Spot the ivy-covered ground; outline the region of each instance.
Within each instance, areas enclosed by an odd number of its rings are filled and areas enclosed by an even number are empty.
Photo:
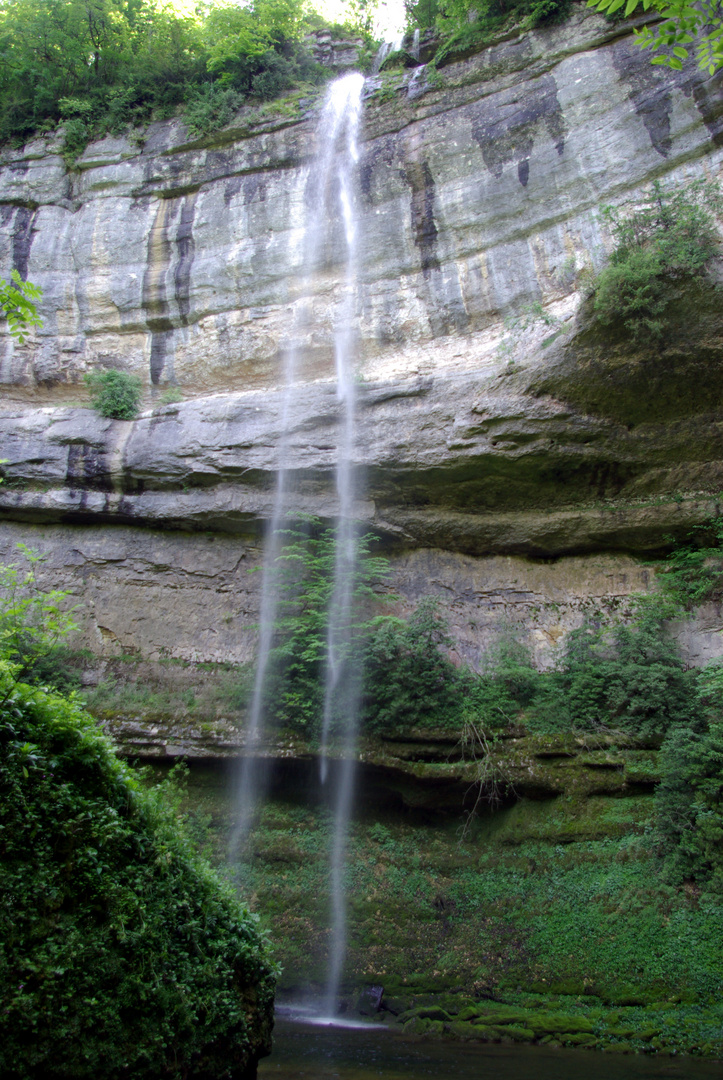
[[[364,807],[352,826],[348,857],[349,947],[345,992],[350,1010],[366,984],[384,986],[384,1021],[403,1023],[407,1032],[459,1038],[584,1046],[607,1050],[723,1056],[723,904],[690,885],[673,886],[663,883],[651,840],[652,795],[621,798],[526,800],[477,820],[463,840],[457,818]],[[331,823],[328,811],[290,787],[266,806],[236,873],[272,935],[282,967],[280,996],[295,1000],[319,992],[323,984],[328,929],[327,884]],[[192,770],[189,798],[201,819],[205,815],[215,856],[223,861],[232,812],[225,775],[207,766]]]

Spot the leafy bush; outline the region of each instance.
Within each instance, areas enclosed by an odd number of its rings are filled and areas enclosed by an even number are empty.
[[[224,1077],[244,1070],[269,1047],[274,970],[253,916],[198,856],[159,789],[145,793],[115,756],[109,742],[75,702],[7,681],[7,662],[1,660],[0,763],[0,1072],[7,1078],[74,1077]]]
[[[699,674],[694,723],[673,728],[661,749],[661,782],[656,790],[656,834],[666,877],[675,884],[691,878],[713,891],[723,892],[723,708],[723,666],[713,665]]]
[[[244,96],[232,87],[224,86],[220,81],[195,87],[189,93],[185,113],[186,122],[191,135],[202,136],[227,125],[240,109],[244,101]]]
[[[621,731],[633,736],[648,738],[662,736],[671,726],[689,719],[694,677],[684,667],[677,644],[668,634],[658,609],[643,607],[636,622],[611,629],[589,623],[568,635],[564,656],[559,670],[546,681],[543,691],[535,703],[532,726],[543,730]]]
[[[420,726],[452,726],[460,724],[461,699],[469,684],[468,673],[455,667],[443,650],[453,644],[437,603],[431,598],[424,598],[408,620],[391,617],[380,617],[371,624],[364,659],[364,700],[362,716],[366,729],[374,732],[391,731]]]
[[[723,198],[717,183],[701,179],[677,188],[665,189],[659,181],[654,182],[650,194],[641,207],[626,216],[619,208],[607,206],[602,209],[602,218],[612,229],[615,245],[609,264],[598,275],[595,285],[594,311],[604,326],[621,324],[636,342],[660,341],[666,329],[665,313],[674,294],[674,285],[701,276],[718,248],[714,214],[723,209]]]
[[[115,369],[102,371],[94,371],[85,375],[85,381],[88,386],[93,407],[104,417],[127,420],[134,419],[138,414],[142,393],[142,382],[138,376]]]

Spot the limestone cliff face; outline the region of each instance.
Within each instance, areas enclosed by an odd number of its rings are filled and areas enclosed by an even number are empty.
[[[449,596],[470,658],[485,644],[477,609],[517,618],[553,603],[568,614],[538,632],[551,646],[589,598],[618,598],[639,587],[646,573],[622,553],[652,550],[711,511],[723,472],[721,429],[723,320],[716,274],[681,302],[676,327],[660,353],[632,352],[629,343],[591,328],[580,286],[580,271],[601,265],[610,239],[601,230],[597,209],[606,202],[633,200],[650,180],[720,175],[723,158],[722,77],[652,68],[626,29],[581,11],[564,27],[513,38],[443,68],[431,86],[422,70],[400,74],[392,91],[367,82],[360,192],[363,279],[356,313],[361,413],[356,462],[365,491],[357,514],[388,539],[409,603],[428,590]],[[154,553],[180,542],[191,561],[202,558],[202,540],[153,530],[211,530],[224,550],[257,558],[261,523],[269,516],[280,434],[279,372],[300,274],[301,233],[318,101],[295,99],[244,112],[230,129],[193,142],[180,122],[157,124],[133,138],[106,139],[87,148],[76,173],[66,173],[55,135],[5,155],[0,173],[0,273],[14,266],[44,288],[42,331],[23,348],[2,339],[0,449],[7,481],[0,489],[5,548],[43,526],[44,542],[61,562],[79,550],[70,575],[89,583],[94,567],[133,566],[133,544],[148,569],[160,565]],[[339,416],[333,381],[332,313],[342,275],[331,254],[317,281],[291,435],[300,509],[334,515],[333,473]],[[83,406],[83,372],[104,364],[139,373],[147,386],[146,410],[135,423],[102,420]],[[217,659],[249,653],[251,631],[232,642],[215,628],[207,640],[190,631],[198,581],[185,579],[181,554],[165,555],[181,625],[179,652]],[[108,630],[150,650],[169,647],[163,625],[144,637],[127,588],[117,602],[136,629]],[[512,557],[524,603],[491,601],[488,577],[509,593],[503,559]],[[611,559],[606,587],[580,557]],[[185,400],[159,406],[162,390],[177,383]],[[534,559],[573,558],[543,575]],[[257,600],[250,598],[243,617],[252,624]]]

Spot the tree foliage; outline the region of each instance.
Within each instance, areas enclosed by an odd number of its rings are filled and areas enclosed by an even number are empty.
[[[286,89],[295,80],[318,81],[324,73],[303,45],[302,36],[309,26],[304,0],[254,0],[245,6],[220,1],[198,9],[194,17],[182,15],[160,0],[1,0],[0,13],[0,141],[20,140],[63,123],[66,153],[70,159],[79,154],[90,137],[169,116],[195,99],[202,88],[233,89],[243,101],[247,97],[266,99]]]
[[[618,207],[604,206],[600,215],[612,232],[615,244],[609,263],[600,273],[595,281],[594,310],[603,325],[622,324],[634,340],[640,343],[661,340],[666,330],[666,312],[678,284],[702,275],[717,250],[718,244],[715,215],[723,209],[723,198],[717,183],[701,179],[673,188],[666,188],[658,181],[653,183],[650,193],[634,211],[626,213]]]
[[[563,658],[558,670],[547,681],[533,709],[546,729],[610,732],[619,731],[635,737],[658,738],[676,724],[688,721],[694,677],[685,669],[678,646],[667,630],[663,611],[653,605],[641,607],[637,620],[612,626],[590,621],[568,635]]]
[[[275,973],[254,918],[202,860],[183,833],[162,792],[144,793],[114,754],[110,744],[76,702],[15,682],[6,693],[6,661],[0,661],[0,1072],[7,1078],[84,1077],[225,1077],[232,1069],[243,1071],[267,1040]]]
[[[449,660],[448,651],[453,643],[444,618],[434,600],[428,597],[421,601],[408,620],[382,615],[369,624],[364,657],[364,693],[363,722],[369,731],[393,731],[413,727],[436,726],[453,726],[459,723],[466,679],[464,674]]]
[[[571,0],[404,0],[408,26],[423,29],[436,29],[443,39],[434,59],[434,64],[442,65],[449,54],[479,47],[494,33],[503,27],[515,25],[528,29],[564,19],[570,10]]]
[[[318,733],[323,717],[330,609],[333,600],[337,537],[337,529],[324,527],[318,518],[308,517],[289,524],[282,531],[282,546],[273,571],[273,587],[279,596],[268,682],[265,693],[266,713],[276,724],[313,735]],[[341,665],[359,658],[370,626],[370,605],[376,597],[374,589],[388,574],[388,560],[372,554],[375,537],[370,533],[356,539],[355,580],[353,584],[354,602],[349,625],[343,633],[345,654],[336,657]]]
[[[723,666],[714,663],[699,674],[691,722],[673,729],[664,743],[661,753],[662,780],[656,791],[656,834],[667,877],[676,884],[691,878],[715,892],[723,892]]]
[[[690,50],[690,46],[694,46],[699,67],[713,74],[723,63],[723,15],[719,0],[588,0],[588,6],[609,15],[623,10],[626,17],[645,12],[655,13],[662,20],[636,31],[636,41],[641,48],[652,49],[654,53],[651,63],[681,70]]]
[[[31,327],[41,326],[42,321],[38,314],[36,302],[42,295],[42,289],[28,281],[23,281],[17,270],[13,269],[11,273],[11,280],[0,279],[0,308],[7,322],[9,333],[17,340],[19,344],[23,344]]]

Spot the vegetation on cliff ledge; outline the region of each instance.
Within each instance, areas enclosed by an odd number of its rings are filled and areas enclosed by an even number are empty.
[[[324,22],[300,0],[257,0],[245,6],[218,2],[184,15],[169,5],[150,0],[4,0],[0,5],[0,142],[21,141],[63,123],[68,158],[80,153],[89,139],[184,112],[191,131],[201,134],[226,124],[245,101],[265,101],[300,85],[314,85],[329,73],[315,61],[303,37]]]
[[[679,285],[688,283],[705,273],[719,247],[716,217],[723,209],[723,197],[718,183],[701,178],[672,188],[655,181],[649,193],[633,211],[625,213],[619,207],[607,206],[602,208],[601,217],[613,233],[614,247],[608,263],[594,281],[594,311],[604,326],[622,326],[635,345],[660,343],[668,329],[666,313]]]

